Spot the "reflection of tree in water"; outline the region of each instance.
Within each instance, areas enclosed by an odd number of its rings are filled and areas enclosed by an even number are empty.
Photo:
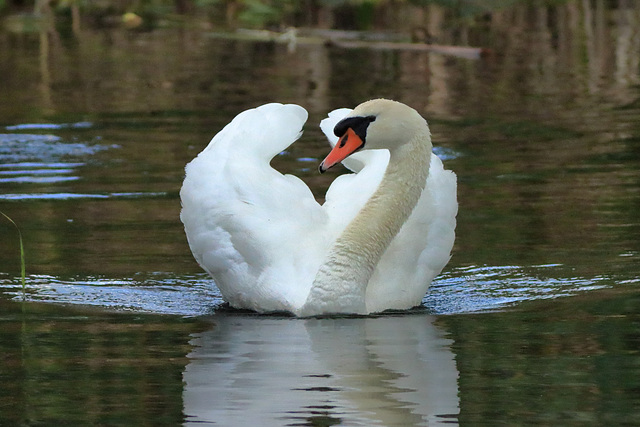
[[[629,373],[629,365],[636,373],[638,327],[630,319],[640,308],[640,300],[637,291],[619,289],[608,292],[586,293],[572,298],[537,301],[506,312],[440,317],[440,324],[445,325],[455,339],[453,348],[460,373],[461,425],[474,425],[487,421],[496,425],[504,423],[517,425],[554,424],[571,425],[607,423],[635,425],[640,421],[640,415],[636,409],[638,398],[635,392],[640,384],[640,377]]]

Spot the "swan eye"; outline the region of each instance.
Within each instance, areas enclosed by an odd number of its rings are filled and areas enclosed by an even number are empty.
[[[349,117],[344,119],[337,123],[334,129],[334,134],[339,138],[346,134],[347,129],[351,128],[360,138],[364,143],[366,140],[367,129],[370,123],[376,120],[376,116],[367,116],[365,117],[359,116],[355,117]]]

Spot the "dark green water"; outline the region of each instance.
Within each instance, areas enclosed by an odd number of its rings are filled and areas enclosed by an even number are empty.
[[[207,423],[221,425],[541,425],[640,425],[640,29],[640,8],[571,1],[551,8],[513,6],[461,31],[445,18],[434,24],[442,43],[461,43],[492,48],[492,55],[476,60],[418,52],[339,48],[300,42],[293,53],[281,44],[218,39],[205,32],[170,29],[141,32],[84,30],[81,36],[0,33],[0,210],[15,220],[23,234],[27,260],[27,287],[21,291],[18,238],[10,222],[0,222],[0,425],[167,425]],[[430,122],[437,154],[458,174],[460,207],[454,256],[416,312],[364,318],[298,319],[252,315],[223,309],[214,283],[194,264],[178,216],[183,168],[237,112],[270,101],[299,103],[311,113],[303,138],[272,162],[279,170],[302,176],[319,198],[339,170],[319,176],[315,168],[328,149],[317,125],[329,110],[383,95],[416,107]]]

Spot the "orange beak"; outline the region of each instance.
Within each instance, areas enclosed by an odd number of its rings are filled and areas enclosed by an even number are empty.
[[[320,173],[324,173],[327,170],[343,160],[350,155],[362,147],[364,144],[361,138],[349,127],[345,133],[331,151],[321,163],[319,167]]]

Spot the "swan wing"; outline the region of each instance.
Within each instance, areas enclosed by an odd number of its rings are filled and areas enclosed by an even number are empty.
[[[267,104],[240,114],[213,138],[209,144],[186,168],[186,175],[180,194],[183,208],[181,214],[190,247],[197,261],[214,279],[223,296],[231,305],[261,312],[278,311],[297,312],[305,303],[315,275],[331,245],[375,191],[383,177],[389,160],[389,150],[374,150],[356,153],[343,163],[355,173],[339,176],[329,188],[324,205],[319,205],[306,185],[295,176],[281,174],[269,165],[271,159],[299,138],[308,113],[297,105]],[[448,261],[453,241],[457,207],[455,174],[443,169],[439,159],[432,154],[430,174],[418,205],[382,257],[367,288],[367,310],[371,312],[392,308],[407,308],[419,303],[431,281]],[[338,142],[332,129],[351,109],[334,110],[320,125],[332,144]]]
[[[263,312],[274,311],[292,311],[303,304],[327,246],[327,237],[320,232],[327,228],[328,216],[316,201],[307,185],[295,176],[281,174],[269,165],[271,159],[300,137],[307,115],[306,110],[296,105],[268,104],[240,114],[211,140],[208,146],[186,167],[186,175],[181,192],[182,210],[181,215],[190,247],[197,261],[214,279],[223,296],[231,305]]]

